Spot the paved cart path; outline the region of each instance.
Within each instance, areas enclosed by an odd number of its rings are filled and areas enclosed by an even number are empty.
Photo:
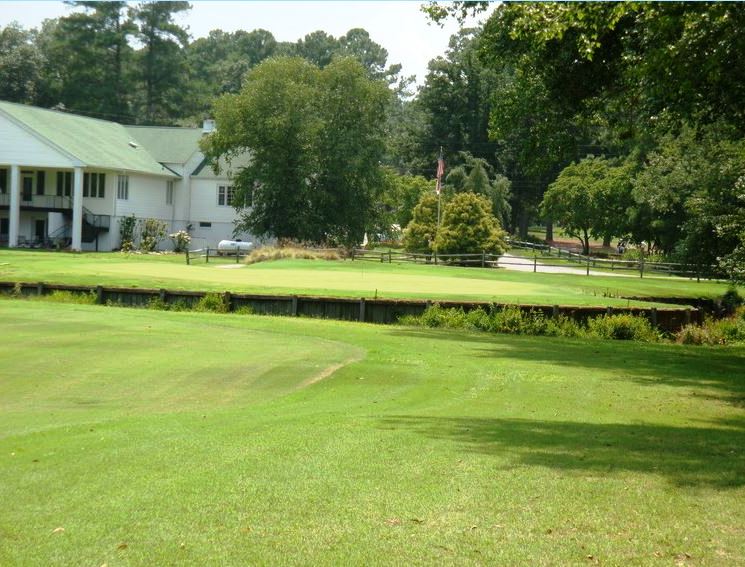
[[[534,260],[531,258],[516,256],[506,253],[499,258],[497,265],[498,267],[517,271],[533,271],[534,267]],[[538,273],[558,273],[582,275],[588,274],[586,268],[551,265],[546,265],[538,261],[536,267]],[[610,271],[599,271],[590,269],[589,275],[620,277],[638,277],[638,274],[622,273]]]

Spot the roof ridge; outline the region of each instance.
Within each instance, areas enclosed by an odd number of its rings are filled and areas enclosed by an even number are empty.
[[[0,100],[0,103],[19,107],[53,113],[64,116],[70,116],[76,118],[101,122],[108,124],[112,124],[120,126],[124,126],[121,123],[110,120],[88,116],[74,112],[70,110],[60,110],[52,108],[44,108],[44,107],[4,100]]]
[[[154,129],[162,129],[185,130],[200,130],[203,129],[199,127],[179,126],[161,126],[139,125],[132,125],[122,124],[126,128]]]

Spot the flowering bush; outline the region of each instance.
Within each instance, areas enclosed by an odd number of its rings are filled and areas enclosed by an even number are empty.
[[[140,220],[140,250],[144,252],[152,252],[157,247],[158,243],[162,240],[166,233],[166,223],[158,219],[150,218]]]
[[[184,230],[181,230],[176,232],[169,235],[173,242],[175,252],[184,252],[188,247],[191,241],[191,235]]]

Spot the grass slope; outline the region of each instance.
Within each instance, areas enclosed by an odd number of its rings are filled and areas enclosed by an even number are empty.
[[[745,410],[745,350],[502,337],[297,319],[148,311],[3,300],[0,311],[0,565],[293,564],[671,564],[734,565],[745,557]]]
[[[679,278],[660,277],[643,279],[559,274],[513,272],[505,270],[343,261],[288,260],[255,264],[234,269],[229,261],[185,265],[183,256],[148,256],[111,253],[75,255],[44,252],[0,251],[0,281],[40,281],[94,286],[98,284],[177,289],[226,290],[241,292],[370,297],[483,300],[510,303],[625,306],[638,304],[621,298],[630,296],[655,297],[720,297],[727,289],[726,284],[714,282],[697,282]]]

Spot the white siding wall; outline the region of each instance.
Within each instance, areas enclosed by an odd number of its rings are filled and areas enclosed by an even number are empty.
[[[126,201],[117,198],[118,177],[114,174],[112,193],[115,200],[114,216],[111,225],[109,250],[119,246],[119,219],[134,214],[138,219],[155,218],[166,222],[168,233],[182,228],[174,218],[174,206],[166,204],[166,190],[168,178],[129,174],[129,197]],[[171,241],[167,238],[161,243],[160,248],[167,249],[171,247]],[[179,190],[174,188],[174,193]],[[179,183],[173,183],[175,187]]]
[[[191,202],[192,248],[211,247],[216,247],[219,241],[225,239],[233,239],[234,222],[237,218],[237,213],[232,206],[218,206],[218,186],[231,184],[226,178],[191,178]],[[251,241],[253,237],[245,232],[234,237],[247,241]],[[210,222],[212,227],[201,227],[200,223]]]
[[[39,139],[4,116],[0,114],[0,164],[6,165],[15,164],[32,167],[59,167],[70,168],[74,165],[68,157]]]

